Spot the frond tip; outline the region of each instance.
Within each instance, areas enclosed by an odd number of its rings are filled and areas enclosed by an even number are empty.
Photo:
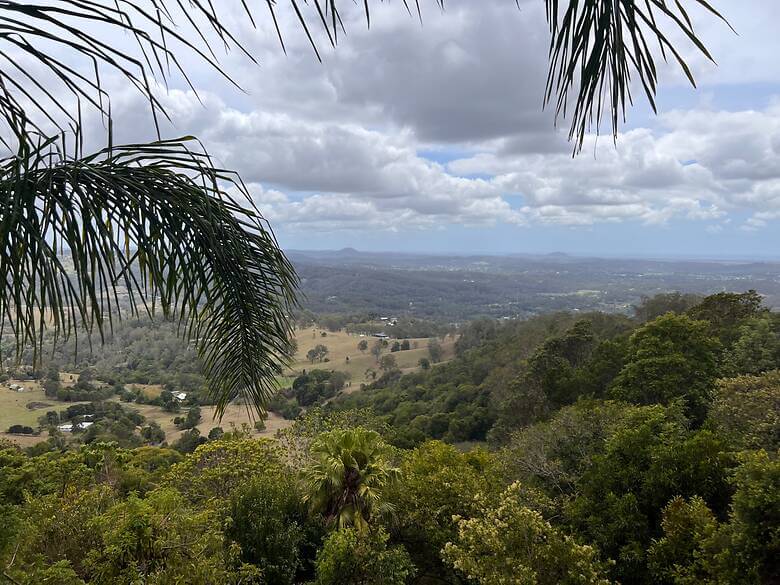
[[[673,3],[666,0],[587,0],[581,1],[545,0],[551,36],[545,104],[555,103],[556,117],[572,116],[568,139],[575,142],[575,155],[581,148],[587,131],[593,125],[598,133],[605,110],[610,117],[613,139],[617,138],[620,121],[625,121],[626,108],[633,103],[631,88],[633,75],[637,77],[651,107],[656,111],[655,99],[658,85],[658,74],[654,44],[664,62],[671,56],[694,87],[693,74],[678,48],[670,41],[662,26],[668,23],[670,29],[678,29],[705,58],[714,60],[695,32],[693,23],[684,5],[686,0],[677,0]],[[699,7],[727,24],[725,18],[705,0],[687,0],[687,4]]]
[[[75,334],[80,328],[103,335],[122,312],[156,314],[178,320],[181,335],[196,341],[219,417],[233,398],[242,397],[262,414],[275,389],[275,381],[290,353],[291,317],[297,278],[294,270],[278,246],[273,235],[235,175],[214,167],[205,152],[190,149],[190,138],[148,144],[113,147],[83,158],[68,158],[54,140],[22,144],[17,155],[0,162],[0,272],[5,276],[0,286],[0,320],[15,336],[17,351],[32,345],[39,356],[45,329],[53,329],[55,338]],[[232,197],[227,190],[238,190],[240,197]]]

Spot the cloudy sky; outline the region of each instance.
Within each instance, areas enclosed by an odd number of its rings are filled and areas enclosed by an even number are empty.
[[[709,64],[686,43],[681,43],[700,84],[694,91],[673,66],[663,69],[658,118],[640,101],[630,113],[616,148],[609,137],[588,136],[583,152],[573,160],[563,125],[556,130],[551,113],[542,110],[548,39],[542,0],[522,0],[519,11],[510,0],[448,0],[444,14],[428,3],[423,25],[405,13],[400,2],[377,5],[368,31],[359,9],[345,14],[348,35],[334,51],[320,38],[323,63],[318,62],[289,10],[281,12],[287,55],[281,51],[270,21],[260,17],[256,31],[235,14],[235,28],[261,64],[255,65],[235,52],[219,58],[245,90],[241,93],[195,60],[189,66],[199,97],[177,79],[163,98],[175,123],[164,134],[196,134],[223,164],[239,171],[284,247],[300,249],[357,249],[473,253],[563,252],[600,255],[780,257],[780,36],[776,33],[780,4],[775,0],[715,1],[739,34],[710,17],[695,12],[697,29],[719,64]],[[112,105],[120,138],[142,139],[150,136],[147,108],[140,95],[118,87]]]

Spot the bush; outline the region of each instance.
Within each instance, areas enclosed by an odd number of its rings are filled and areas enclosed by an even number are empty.
[[[317,570],[316,585],[403,585],[416,571],[406,550],[400,546],[387,547],[388,535],[381,528],[363,534],[353,529],[343,529],[333,533],[326,539],[323,547],[317,556]]]
[[[241,545],[241,561],[259,566],[263,570],[264,582],[283,585],[309,581],[313,575],[314,557],[321,538],[322,528],[308,520],[306,509],[293,478],[283,475],[265,477],[256,480],[244,491],[233,497],[231,504],[230,519],[225,537]]]
[[[35,434],[35,430],[32,427],[20,425],[13,425],[9,427],[7,432],[10,434],[21,434],[30,435]]]

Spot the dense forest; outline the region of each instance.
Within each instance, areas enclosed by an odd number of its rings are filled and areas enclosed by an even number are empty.
[[[744,294],[720,293],[703,299],[673,293],[645,300],[632,319],[623,315],[555,313],[520,321],[477,320],[461,330],[455,359],[408,375],[389,368],[377,381],[349,394],[337,395],[345,379],[314,370],[294,381],[293,395],[306,409],[272,440],[251,438],[246,429],[235,429],[184,445],[167,446],[125,406],[110,402],[98,414],[116,422],[120,430],[87,434],[81,445],[52,439],[24,450],[10,443],[0,443],[0,577],[13,584],[295,584],[596,584],[747,584],[778,583],[780,575],[780,320],[753,291]],[[109,355],[89,364],[104,373],[146,372],[168,361],[173,385],[180,371],[199,376],[160,349],[137,347],[138,364]],[[140,429],[141,442],[129,442],[117,433],[124,427]],[[70,408],[69,418],[95,414],[94,407]],[[118,333],[132,340],[133,328]]]

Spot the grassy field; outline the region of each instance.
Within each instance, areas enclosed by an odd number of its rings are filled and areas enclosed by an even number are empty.
[[[5,432],[11,425],[20,424],[38,429],[38,418],[50,410],[60,411],[75,403],[65,403],[46,397],[39,381],[26,381],[11,379],[6,383],[0,384],[0,437],[11,441],[23,446],[34,444],[47,438],[45,432],[38,436],[28,436],[10,435]],[[8,384],[19,384],[25,388],[25,392],[17,392],[10,389]]]
[[[244,406],[229,405],[221,422],[214,420],[215,407],[211,406],[201,406],[202,420],[197,427],[203,436],[207,436],[210,430],[215,427],[220,427],[225,431],[230,431],[233,425],[238,430],[244,422],[251,427],[253,435],[260,437],[273,437],[276,431],[290,425],[292,421],[288,421],[273,413],[269,413],[266,421],[266,428],[263,432],[254,430],[254,420],[249,414]],[[164,411],[158,406],[133,404],[128,406],[137,410],[146,417],[147,422],[156,421],[166,434],[166,440],[171,443],[178,439],[182,433],[173,423],[173,419],[178,416],[186,417],[186,409],[182,409],[181,413],[176,414]]]
[[[316,369],[326,369],[346,372],[350,377],[346,393],[358,390],[361,383],[370,383],[371,377],[366,373],[372,370],[379,372],[377,361],[369,352],[376,341],[373,337],[348,334],[344,332],[328,332],[316,327],[296,331],[298,351],[286,375],[278,379],[279,387],[289,387],[296,376],[304,370]],[[21,384],[26,392],[11,391],[6,384],[0,385],[0,436],[25,446],[47,439],[46,433],[36,436],[23,436],[9,435],[4,432],[10,425],[19,424],[37,428],[39,417],[49,410],[60,411],[75,403],[61,402],[47,398],[38,382],[12,380],[8,383]],[[214,407],[207,406],[201,407],[203,418],[197,429],[205,436],[214,427],[219,426],[228,432],[234,426],[239,429],[243,423],[249,424],[256,436],[272,437],[278,429],[285,428],[292,423],[270,412],[263,432],[254,431],[254,421],[244,406],[230,405],[220,423],[214,420]],[[175,416],[186,416],[186,410],[177,415],[152,405],[128,404],[128,407],[136,409],[150,421],[156,421],[166,433],[166,440],[171,443],[178,439],[182,433],[172,424]],[[402,371],[407,372],[415,371],[421,358],[428,357],[428,339],[409,339],[413,349],[392,353]],[[307,352],[320,343],[328,348],[328,362],[309,362],[306,356]],[[127,388],[139,388],[151,399],[157,397],[163,389],[160,385],[129,384]],[[449,337],[440,343],[444,352],[443,362],[453,358],[455,338]],[[77,381],[77,374],[62,372],[61,377],[64,386],[71,385]],[[369,350],[362,352],[356,348],[361,339],[368,340]],[[388,346],[382,355],[391,353]]]
[[[374,345],[376,338],[368,336],[363,337],[343,332],[328,332],[315,327],[296,331],[296,339],[298,343],[298,351],[290,370],[295,373],[311,369],[331,369],[349,374],[352,385],[348,390],[355,390],[359,388],[360,383],[370,382],[371,378],[366,375],[367,370],[379,370],[375,357],[370,354],[370,348]],[[420,358],[428,357],[428,348],[429,338],[409,339],[413,349],[392,353],[396,360],[400,369],[406,373],[417,370]],[[328,347],[328,362],[309,362],[305,355],[319,343]],[[444,351],[443,362],[451,359],[454,354],[455,338],[449,337],[440,343]],[[369,348],[365,353],[357,349],[358,343],[363,339],[368,340]],[[389,346],[382,355],[390,354]],[[390,339],[390,345],[395,340]]]

